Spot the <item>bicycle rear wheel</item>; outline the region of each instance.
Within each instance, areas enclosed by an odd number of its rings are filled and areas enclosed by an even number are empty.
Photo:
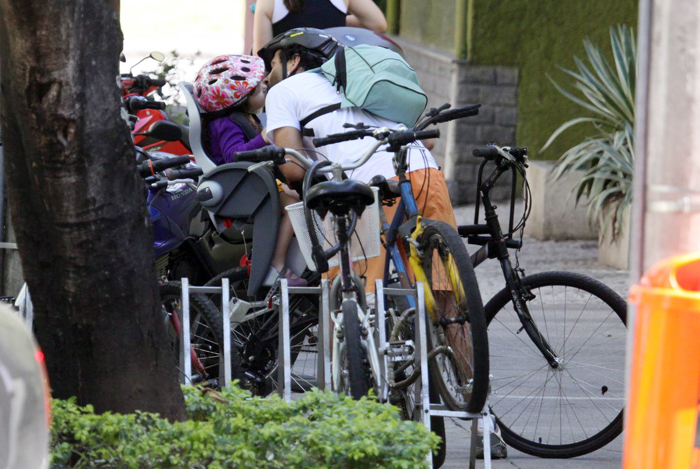
[[[510,288],[502,289],[486,306],[491,352],[492,391],[490,404],[506,442],[518,450],[540,457],[563,458],[584,455],[605,446],[621,433],[624,402],[626,320],[626,303],[622,298],[602,283],[583,275],[566,272],[545,272],[524,277],[521,282],[533,296],[525,302],[538,330],[561,361],[557,369],[551,367],[526,333],[521,332],[523,326],[513,306]]]
[[[439,353],[431,362],[431,374],[446,405],[453,410],[480,412],[485,404],[488,392],[489,361],[487,332],[483,305],[471,259],[463,242],[454,228],[446,223],[429,221],[419,241],[423,251],[422,265],[435,301],[434,313],[427,318],[429,351],[441,347],[446,347],[448,353]]]
[[[340,391],[345,392],[354,399],[358,400],[363,396],[367,395],[371,386],[371,380],[368,360],[366,351],[362,343],[361,325],[359,320],[357,303],[347,300],[343,302],[341,307],[343,315],[343,327],[344,337],[340,353],[341,387]]]
[[[278,388],[277,377],[279,334],[279,311],[265,302],[267,291],[266,287],[254,297],[249,297],[247,293],[249,278],[247,268],[241,266],[226,273],[231,289],[231,310],[235,311],[237,307],[247,308],[249,306],[240,306],[239,302],[256,304],[242,318],[235,314],[231,321],[231,330],[233,337],[233,344],[240,354],[241,367],[254,395],[265,396],[273,392]],[[310,295],[290,295],[290,318],[292,381],[292,387],[294,392],[306,392],[317,385],[316,374],[318,353],[317,344],[318,306]],[[221,295],[212,295],[213,300],[220,304]],[[215,279],[207,284],[217,284],[221,279]]]

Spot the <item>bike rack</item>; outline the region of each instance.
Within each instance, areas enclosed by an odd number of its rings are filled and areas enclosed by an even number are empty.
[[[190,294],[195,293],[220,293],[222,297],[221,309],[223,320],[223,331],[230,331],[230,314],[229,301],[230,297],[229,282],[229,278],[223,278],[221,287],[198,287],[189,285],[189,279],[185,277],[181,279],[182,291],[182,339],[180,342],[180,362],[181,366],[184,370],[184,379],[185,383],[191,383],[192,377],[192,372],[190,335]],[[228,386],[231,381],[231,333],[223,333],[224,376],[222,387]]]
[[[290,403],[292,390],[291,354],[290,316],[289,303],[289,294],[315,294],[320,296],[319,313],[319,322],[317,338],[318,342],[317,377],[317,386],[322,390],[331,389],[330,377],[330,335],[331,330],[330,321],[330,281],[323,278],[319,287],[289,287],[287,279],[283,277],[280,281],[280,330],[278,351],[279,355],[278,368],[278,393],[286,401]]]
[[[384,328],[385,320],[384,295],[391,296],[414,296],[416,300],[416,331],[415,338],[417,354],[413,354],[415,360],[421,371],[420,381],[416,387],[416,402],[414,411],[420,411],[420,421],[429,430],[431,429],[430,416],[437,416],[463,419],[472,421],[469,469],[476,469],[476,447],[478,439],[478,420],[482,419],[483,427],[484,465],[485,469],[491,469],[491,444],[490,440],[491,424],[491,417],[487,403],[481,413],[460,412],[448,410],[443,404],[431,404],[429,392],[429,378],[425,300],[422,282],[418,282],[415,289],[395,288],[384,288],[382,280],[376,280],[376,304],[378,328],[380,336],[379,341],[379,350],[383,365],[383,374],[388,375],[388,364],[386,334]],[[428,453],[427,460],[432,468],[432,453]],[[386,384],[386,379],[381,381]]]
[[[417,315],[416,328],[416,350],[418,354],[414,352],[413,357],[422,372],[416,387],[416,403],[414,411],[420,411],[420,421],[430,431],[430,416],[457,418],[472,421],[469,469],[476,469],[476,447],[478,439],[478,420],[482,419],[484,439],[484,469],[491,469],[491,417],[487,403],[482,412],[474,413],[447,410],[443,404],[430,404],[429,385],[429,378],[424,290],[420,281],[415,289],[393,288],[384,288],[381,280],[376,280],[376,299],[377,343],[379,350],[381,373],[378,396],[381,401],[387,401],[389,392],[388,371],[388,353],[389,345],[386,339],[384,296],[415,296]],[[291,351],[289,294],[320,294],[318,338],[319,351],[317,375],[318,387],[323,390],[331,388],[330,377],[330,335],[331,331],[330,310],[330,281],[323,279],[320,287],[289,287],[286,279],[280,279],[280,322],[281,330],[279,335],[278,392],[286,401],[291,401]],[[428,453],[427,460],[432,468],[432,453]]]

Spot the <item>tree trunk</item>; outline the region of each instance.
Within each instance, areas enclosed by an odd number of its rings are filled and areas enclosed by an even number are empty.
[[[116,83],[122,39],[117,11],[106,0],[0,0],[0,28],[1,114],[9,206],[21,256],[23,271],[34,301],[36,335],[45,355],[54,397],[77,396],[80,404],[92,403],[98,411],[130,412],[136,409],[155,412],[172,419],[184,418],[184,404],[160,312],[151,233],[145,202],[144,184],[135,173],[135,156],[127,126],[120,117],[120,91]]]

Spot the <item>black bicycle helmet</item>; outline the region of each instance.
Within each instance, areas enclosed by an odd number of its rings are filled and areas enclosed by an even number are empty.
[[[292,45],[299,45],[304,47],[313,53],[326,60],[333,56],[339,46],[339,42],[332,36],[326,32],[322,30],[314,28],[295,28],[278,35],[256,53],[264,60],[268,72],[271,70],[271,62],[276,52]]]
[[[342,45],[352,47],[359,45],[367,45],[383,47],[397,53],[403,57],[404,55],[402,48],[396,43],[387,37],[379,33],[363,28],[343,26],[345,27],[338,27],[328,28],[324,30],[332,36]]]

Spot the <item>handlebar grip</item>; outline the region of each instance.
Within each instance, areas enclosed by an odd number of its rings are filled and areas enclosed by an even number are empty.
[[[162,110],[166,108],[166,104],[165,102],[149,100],[142,96],[133,96],[128,98],[124,101],[124,105],[128,112],[134,113],[140,110],[147,109],[157,109]]]
[[[486,146],[486,147],[474,149],[472,154],[476,157],[482,157],[489,160],[496,158],[499,154],[497,149],[493,146]]]
[[[165,79],[161,78],[156,78],[154,79],[149,77],[146,81],[148,85],[152,86],[156,86],[161,87],[168,83]]]
[[[316,148],[328,145],[362,138],[369,135],[366,130],[357,130],[355,131],[351,131],[339,134],[330,135],[326,137],[318,138],[313,138],[313,144]]]
[[[171,158],[166,158],[154,161],[150,159],[137,166],[139,173],[141,177],[147,177],[157,172],[160,172],[166,169],[190,163],[190,157],[185,155],[183,156],[178,156]]]
[[[239,160],[258,162],[271,160],[278,164],[282,164],[284,161],[284,157],[286,153],[285,149],[274,145],[268,145],[268,146],[255,150],[236,152],[233,155],[235,161],[241,161]]]
[[[248,161],[253,161],[257,160],[261,158],[265,149],[266,148],[262,148],[264,149],[235,152],[233,154],[235,161],[243,160]]]
[[[478,115],[481,104],[475,104],[456,109],[445,111],[442,115],[446,117],[446,120],[451,120],[459,118]]]
[[[200,168],[193,168],[189,169],[169,169],[164,172],[168,180],[183,179],[187,179],[199,177],[203,174],[203,170]]]
[[[417,131],[415,132],[416,140],[420,140],[434,138],[439,138],[440,136],[440,130],[438,129],[433,129],[429,130]]]

